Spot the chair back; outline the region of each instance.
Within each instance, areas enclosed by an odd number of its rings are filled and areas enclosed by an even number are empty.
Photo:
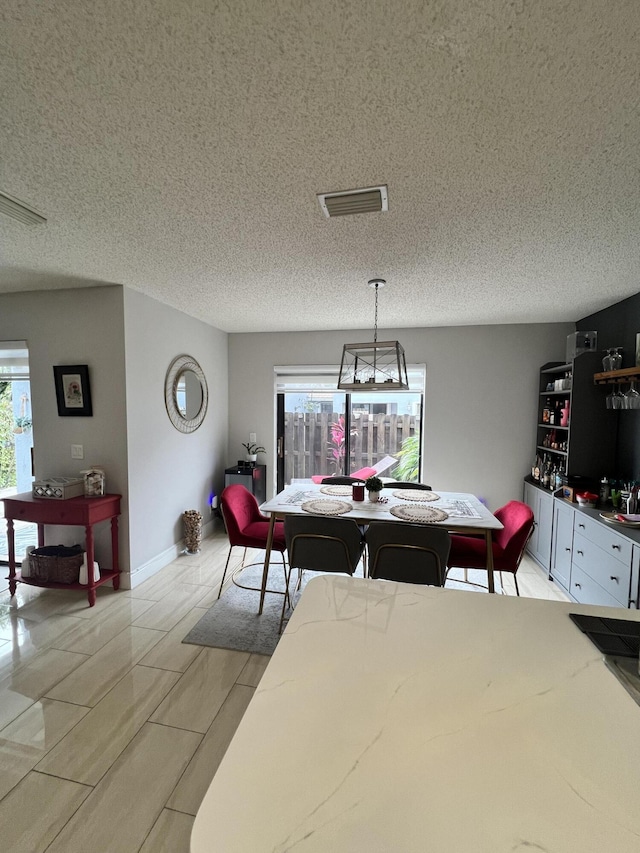
[[[244,544],[243,534],[248,525],[256,521],[269,521],[259,511],[259,507],[256,498],[244,485],[234,484],[226,487],[222,492],[220,499],[221,509],[230,544],[239,546]]]
[[[423,490],[432,491],[432,486],[416,482],[402,481],[394,481],[392,482],[387,482],[384,484],[384,488],[408,489]]]
[[[371,522],[366,532],[366,540],[369,551],[369,574],[371,578],[385,579],[409,583],[443,586],[451,542],[449,533],[441,528],[389,522]]]
[[[321,517],[308,515],[306,516],[286,516],[284,521],[285,537],[290,567],[315,571],[337,572],[353,574],[362,555],[364,544],[360,529],[354,520]]]
[[[364,482],[364,479],[350,476],[329,476],[321,480],[321,485],[351,485]]]
[[[495,531],[493,538],[501,552],[500,558],[501,570],[511,571],[515,573],[522,557],[525,547],[534,527],[534,515],[530,507],[523,502],[512,500],[502,507],[495,511],[495,515],[503,525],[503,530]]]

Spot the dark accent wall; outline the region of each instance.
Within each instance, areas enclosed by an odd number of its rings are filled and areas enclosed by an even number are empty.
[[[576,331],[596,330],[598,334],[597,346],[600,351],[613,347],[622,347],[623,368],[633,367],[636,363],[636,334],[640,332],[640,292],[603,310],[579,320],[576,324]],[[640,481],[640,410],[618,412],[616,416],[618,422],[617,435],[611,438],[617,441],[616,464],[616,471],[610,474],[619,479],[634,479]]]

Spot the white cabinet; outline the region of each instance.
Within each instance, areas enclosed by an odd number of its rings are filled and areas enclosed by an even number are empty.
[[[572,555],[574,531],[574,508],[569,504],[561,500],[554,500],[553,515],[552,561],[550,574],[553,580],[568,592],[570,591],[570,581],[572,562]]]
[[[527,546],[527,552],[548,572],[550,571],[553,521],[553,494],[525,480],[524,487],[524,502],[532,509],[534,516],[534,530]]]
[[[534,531],[527,546],[527,551],[560,587],[567,591],[572,598],[581,603],[640,609],[640,530],[626,533],[600,519],[598,511],[583,510],[525,479],[523,500],[534,512]]]
[[[632,558],[634,546],[633,542],[602,522],[579,511],[575,510],[570,592],[575,599],[583,603],[628,607],[637,596],[637,588],[634,595],[631,590]]]

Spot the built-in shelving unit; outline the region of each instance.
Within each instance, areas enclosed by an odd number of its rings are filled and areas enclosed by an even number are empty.
[[[609,474],[614,468],[616,433],[616,414],[605,406],[606,388],[600,387],[612,377],[625,376],[627,382],[634,374],[640,378],[640,368],[610,372],[606,374],[595,373],[602,363],[600,352],[584,352],[570,362],[548,362],[540,368],[535,450],[538,457],[548,453],[548,458],[560,462],[563,474],[589,478],[598,482],[604,474]],[[548,399],[555,412],[557,401],[569,403],[569,418],[567,426],[544,422],[542,414]],[[544,445],[554,430],[559,447],[552,448]],[[557,390],[548,388],[558,380],[566,380],[570,386]],[[606,377],[603,381],[598,380],[599,376]]]

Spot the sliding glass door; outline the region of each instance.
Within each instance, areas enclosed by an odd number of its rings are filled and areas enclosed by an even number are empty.
[[[294,481],[307,481],[314,476],[347,475],[365,467],[376,467],[380,475],[415,481],[420,478],[423,373],[418,381],[413,383],[419,390],[403,392],[375,392],[348,394],[336,390],[336,379],[316,376],[297,376],[279,380],[276,398],[277,430],[277,490]]]
[[[33,441],[31,410],[31,396],[27,347],[24,341],[0,342],[0,498],[31,491],[33,479],[32,461]],[[17,560],[23,558],[27,545],[37,545],[37,528],[35,524],[17,521],[14,525]],[[8,558],[6,526],[3,520],[0,524],[0,562],[6,562]]]

